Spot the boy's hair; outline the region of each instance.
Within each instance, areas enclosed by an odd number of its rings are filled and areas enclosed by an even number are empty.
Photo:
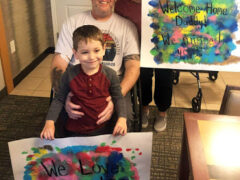
[[[104,42],[103,35],[100,29],[99,30],[96,26],[90,25],[84,25],[82,26],[77,28],[73,33],[73,47],[77,52],[78,47],[78,43],[81,41],[85,41],[86,44],[89,40],[93,40],[100,41],[103,46],[104,46]]]

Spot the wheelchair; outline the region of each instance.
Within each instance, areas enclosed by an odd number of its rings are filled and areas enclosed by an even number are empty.
[[[133,127],[134,132],[141,132],[142,128],[142,101],[141,90],[141,86],[140,79],[138,79],[138,80],[134,86],[131,90],[131,97],[133,109],[133,117],[134,119],[133,124],[134,122]]]
[[[198,91],[196,96],[192,98],[192,108],[193,112],[200,112],[201,110],[202,94],[202,89],[201,89],[199,73],[208,73],[208,79],[212,81],[213,81],[217,80],[218,76],[218,71],[196,71],[180,70],[173,70],[173,82],[171,82],[175,85],[178,84],[180,73],[180,71],[186,72],[190,72],[197,80],[198,87]]]

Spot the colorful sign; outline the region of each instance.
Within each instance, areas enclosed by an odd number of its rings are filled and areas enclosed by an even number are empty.
[[[125,136],[117,137],[110,135],[106,135],[90,137],[79,137],[56,139],[52,141],[42,140],[38,138],[32,138],[9,142],[9,147],[14,177],[15,179],[34,180],[43,180],[47,179],[64,180],[101,180],[120,179],[118,180],[132,179],[136,180],[143,179],[150,179],[151,154],[152,150],[152,133],[129,133]]]
[[[141,67],[167,68],[178,69],[201,70],[230,71],[240,71],[240,45],[239,18],[239,0],[142,0],[142,35],[141,58]]]

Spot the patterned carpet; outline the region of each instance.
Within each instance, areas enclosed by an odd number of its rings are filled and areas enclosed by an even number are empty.
[[[13,177],[10,159],[7,142],[24,138],[35,137],[39,137],[39,135],[44,123],[45,116],[47,112],[49,104],[49,98],[34,97],[20,96],[14,96],[10,95],[0,100],[0,164],[1,180],[9,180],[13,179]],[[187,111],[191,111],[191,109],[177,108],[170,108],[168,111],[168,121],[167,128],[164,132],[158,133],[154,132],[153,128],[153,124],[156,108],[152,106],[150,116],[150,126],[142,131],[153,131],[153,150],[152,155],[151,178],[152,180],[156,180],[160,179],[165,180],[170,180],[177,179],[178,166],[180,157],[181,148],[181,144],[183,125],[183,112]],[[202,111],[200,112],[214,113],[218,113],[215,111]]]

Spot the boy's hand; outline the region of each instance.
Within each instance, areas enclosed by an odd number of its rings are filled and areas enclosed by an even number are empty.
[[[54,136],[55,128],[54,121],[52,120],[47,120],[43,129],[40,135],[41,139],[46,138],[44,139],[50,140],[54,140]]]
[[[120,117],[117,122],[114,128],[113,134],[114,136],[118,135],[122,135],[122,136],[126,134],[127,132],[127,127],[126,118]]]

